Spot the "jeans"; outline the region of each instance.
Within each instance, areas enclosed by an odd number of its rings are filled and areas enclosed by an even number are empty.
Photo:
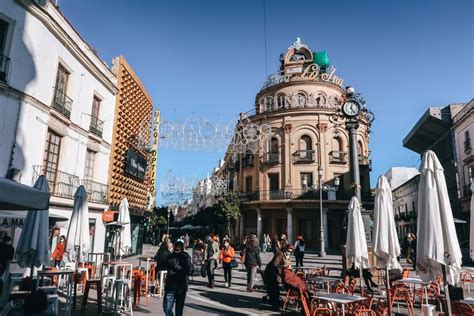
[[[166,316],[173,316],[173,305],[175,305],[175,316],[181,316],[183,315],[184,303],[185,303],[186,291],[179,292],[175,291],[169,291],[165,293],[165,294],[163,302],[163,309]]]
[[[207,271],[207,273],[209,285],[211,285],[214,281],[214,275],[215,263],[215,259],[209,259],[207,262],[207,267],[206,265]]]
[[[232,274],[232,269],[230,265],[230,263],[225,263],[224,261],[223,265],[224,275],[225,282],[229,284],[229,285],[231,284]]]
[[[296,254],[295,252],[296,266],[296,267],[300,266],[304,266],[303,265],[304,252],[297,252]]]
[[[256,275],[257,267],[258,266],[252,266],[254,267],[248,266],[246,266],[247,276],[247,284],[249,287],[253,287]]]

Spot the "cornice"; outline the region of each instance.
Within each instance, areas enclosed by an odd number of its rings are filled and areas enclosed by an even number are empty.
[[[50,14],[43,9],[38,5],[30,0],[13,0],[31,14],[46,26],[50,31],[69,51],[88,71],[112,93],[116,95],[118,91],[117,84],[110,79],[97,65],[93,63],[87,55],[82,51],[78,45],[50,15]],[[106,67],[111,77],[115,77],[111,70]]]

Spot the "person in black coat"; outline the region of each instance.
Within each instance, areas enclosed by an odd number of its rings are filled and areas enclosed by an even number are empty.
[[[167,276],[165,286],[165,294],[163,302],[163,309],[166,316],[173,316],[173,305],[175,305],[175,316],[182,316],[183,312],[186,295],[188,288],[188,278],[193,272],[193,266],[189,254],[184,251],[184,242],[179,241],[174,244],[174,252],[166,258]]]
[[[171,249],[171,244],[167,237],[162,243],[154,258],[157,263],[155,271],[156,278],[158,279],[159,277],[159,271],[167,270],[166,269],[166,261],[167,257],[171,254],[170,247]]]
[[[266,265],[264,272],[264,281],[268,296],[269,303],[271,304],[274,309],[278,310],[281,304],[280,300],[279,277],[279,272],[278,267],[284,259],[283,253],[279,249],[275,251],[274,256],[270,262]]]

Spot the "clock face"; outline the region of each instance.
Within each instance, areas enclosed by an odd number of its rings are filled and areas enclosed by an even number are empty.
[[[354,101],[348,100],[349,101],[345,102],[342,109],[345,115],[352,117],[357,115],[359,111],[359,105],[358,103]]]

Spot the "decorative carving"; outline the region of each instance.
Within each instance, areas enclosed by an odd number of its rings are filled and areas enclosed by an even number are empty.
[[[290,133],[292,128],[292,125],[290,124],[287,124],[283,125],[284,132],[286,133]]]
[[[317,126],[317,130],[318,128],[319,132],[324,133],[326,132],[328,126],[327,123],[318,123]]]
[[[62,136],[66,136],[68,133],[68,126],[62,121],[56,118],[57,117],[50,116],[47,123],[49,127],[50,128]]]

